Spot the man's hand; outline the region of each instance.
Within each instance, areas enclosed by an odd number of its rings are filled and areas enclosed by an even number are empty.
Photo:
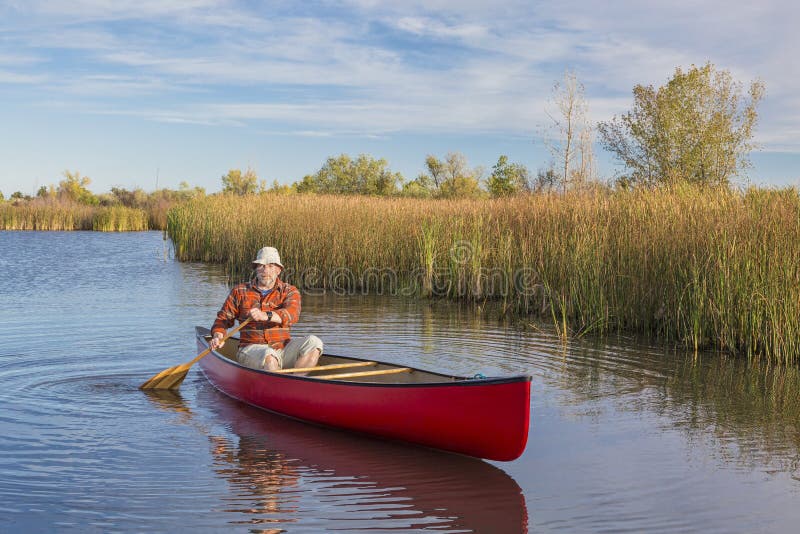
[[[212,350],[216,350],[222,347],[225,343],[223,339],[224,337],[222,333],[216,332],[210,340],[209,345]]]
[[[256,321],[260,322],[264,322],[268,321],[268,314],[262,311],[258,308],[252,308],[249,312],[249,317]],[[274,319],[274,314],[273,317]]]

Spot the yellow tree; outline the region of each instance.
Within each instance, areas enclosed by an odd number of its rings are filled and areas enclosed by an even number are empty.
[[[95,205],[99,203],[98,199],[88,188],[91,182],[90,178],[86,176],[82,176],[77,171],[73,173],[68,170],[64,170],[64,180],[60,181],[56,191],[59,198],[66,199],[85,204]]]
[[[633,88],[634,105],[632,110],[598,126],[602,143],[627,169],[626,181],[645,184],[685,181],[708,184],[728,184],[730,178],[749,166],[749,153],[756,146],[752,140],[757,117],[756,105],[764,96],[764,84],[759,81],[751,82],[745,98],[742,84],[734,80],[728,71],[716,69],[710,62],[701,67],[692,66],[685,72],[678,67],[667,84],[658,88],[639,85]]]
[[[465,156],[459,152],[448,152],[443,161],[429,154],[424,161],[429,174],[418,177],[416,181],[421,187],[425,186],[430,188],[433,195],[450,198],[455,197],[471,197],[480,196],[484,193],[480,188],[480,182],[483,172],[481,168],[470,169]]]

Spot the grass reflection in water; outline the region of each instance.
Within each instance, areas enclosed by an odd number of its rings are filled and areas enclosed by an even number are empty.
[[[552,372],[544,376],[565,393],[564,403],[584,410],[609,399],[620,412],[646,411],[663,416],[667,424],[686,433],[690,442],[710,441],[722,460],[751,468],[793,473],[794,478],[800,478],[800,370],[796,365],[778,365],[762,360],[749,360],[716,353],[700,353],[696,355],[628,345],[621,347],[591,347],[586,343],[565,345],[563,354],[552,359]]]

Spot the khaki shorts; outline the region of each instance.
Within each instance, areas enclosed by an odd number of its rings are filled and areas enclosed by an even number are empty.
[[[268,357],[273,357],[279,362],[279,368],[290,368],[294,367],[297,360],[301,355],[305,354],[314,349],[319,349],[321,355],[323,350],[323,342],[316,336],[312,335],[302,339],[293,339],[282,349],[276,349],[265,344],[251,344],[239,349],[237,353],[237,361],[244,366],[256,369],[267,369],[266,362]]]

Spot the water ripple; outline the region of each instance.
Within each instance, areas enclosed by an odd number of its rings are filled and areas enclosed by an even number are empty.
[[[489,303],[480,310],[441,302],[382,297],[307,295],[296,335],[319,334],[331,353],[378,359],[458,375],[532,375],[532,423],[528,449],[518,461],[500,465],[313,427],[246,407],[220,394],[195,370],[188,375],[178,393],[142,394],[137,385],[162,369],[190,360],[195,354],[193,326],[209,326],[227,292],[224,275],[214,266],[164,262],[160,234],[0,233],[0,308],[4,310],[0,340],[0,525],[21,531],[278,530],[306,532],[367,530],[371,531],[522,532],[528,530],[609,531],[791,531],[799,517],[800,372],[796,369],[769,369],[715,355],[690,355],[627,339],[562,341],[547,324],[523,325],[498,320]]]

